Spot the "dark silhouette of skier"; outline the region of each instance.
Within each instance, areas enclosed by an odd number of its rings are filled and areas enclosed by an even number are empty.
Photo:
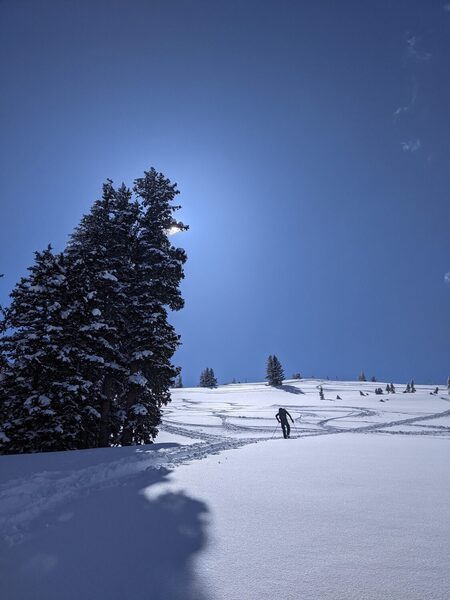
[[[290,425],[287,418],[289,416],[293,424],[294,422],[289,412],[285,409],[280,407],[278,412],[276,416],[277,421],[281,424],[284,439],[290,438]]]

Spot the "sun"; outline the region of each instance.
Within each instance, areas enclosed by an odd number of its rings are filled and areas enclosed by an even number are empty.
[[[167,231],[168,235],[173,235],[181,231],[181,229],[177,226],[171,226]]]

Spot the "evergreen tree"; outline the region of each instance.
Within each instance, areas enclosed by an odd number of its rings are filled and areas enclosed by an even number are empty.
[[[128,293],[128,310],[126,315],[127,333],[126,361],[128,366],[127,389],[124,406],[125,422],[121,444],[147,443],[156,435],[161,416],[161,407],[170,401],[170,389],[178,369],[170,362],[179,344],[179,336],[168,320],[168,309],[178,312],[184,305],[179,286],[184,276],[185,251],[172,245],[169,239],[169,232],[174,228],[180,231],[188,229],[184,224],[175,220],[174,214],[181,206],[171,205],[178,192],[176,186],[153,168],[135,181],[133,189],[140,203],[139,230],[133,250],[133,271]]]
[[[413,394],[414,393],[416,392],[414,380],[411,380],[410,386],[410,390]]]
[[[372,376],[371,381],[372,382],[376,382],[376,380],[375,376]]]
[[[447,384],[448,392],[450,395],[450,377],[448,377]]]
[[[35,253],[35,264],[29,269],[30,275],[19,282],[11,294],[12,301],[6,312],[3,334],[0,339],[1,353],[7,360],[7,366],[3,369],[0,402],[2,409],[0,447],[3,453],[18,453],[81,448],[84,444],[82,433],[90,418],[88,398],[90,394],[91,381],[86,381],[76,368],[77,349],[76,332],[67,327],[67,320],[72,308],[65,261],[63,255],[54,255],[50,247],[44,251]]]
[[[301,374],[297,372],[293,374],[292,379],[299,380],[301,380],[302,379]]]
[[[181,373],[178,373],[178,374],[175,379],[174,386],[172,387],[177,388],[183,388],[183,385]]]
[[[94,203],[88,215],[84,216],[72,235],[65,253],[68,261],[68,274],[74,299],[70,320],[79,330],[78,344],[79,348],[78,369],[92,383],[90,395],[93,421],[91,429],[85,432],[87,447],[106,446],[118,442],[125,418],[122,399],[127,387],[127,358],[124,346],[128,340],[127,319],[130,283],[134,266],[132,262],[132,251],[137,233],[138,204],[131,202],[131,192],[123,185],[117,192],[109,179],[104,185],[102,198]]]
[[[275,355],[270,355],[267,361],[266,374],[266,378],[270,386],[281,386],[284,378],[284,371],[280,362]]]
[[[272,383],[273,379],[273,356],[269,354],[266,365],[266,381],[267,379],[269,385],[275,385]]]
[[[363,371],[359,374],[358,379],[358,381],[363,382],[367,382],[366,377]]]
[[[161,407],[171,399],[169,390],[179,370],[170,363],[180,338],[168,321],[168,310],[178,310],[184,306],[179,287],[186,258],[184,250],[174,247],[167,238],[172,229],[183,230],[188,228],[173,218],[173,214],[179,207],[170,205],[178,191],[164,176],[152,169],[133,186],[137,199],[132,201],[131,192],[123,185],[116,191],[109,180],[103,187],[103,194],[73,233],[64,254],[55,256],[50,249],[37,255],[29,277],[22,280],[12,294],[12,302],[0,324],[0,375],[2,382],[0,393],[0,450],[6,452],[23,452],[150,442],[157,432]]]
[[[217,387],[217,380],[215,376],[214,371],[212,368],[207,368],[201,373],[200,377],[200,381],[199,386],[202,387],[214,388]]]
[[[211,388],[215,388],[218,386],[218,382],[213,369],[211,367],[210,372],[210,386]]]

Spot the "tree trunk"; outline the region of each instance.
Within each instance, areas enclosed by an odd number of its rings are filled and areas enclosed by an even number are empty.
[[[126,421],[124,425],[124,429],[122,435],[122,446],[127,446],[132,445],[133,439],[133,429],[130,423],[130,408],[134,405],[136,398],[136,389],[134,385],[130,383],[130,387],[126,395],[125,409],[126,411]],[[135,374],[139,369],[138,362],[131,363],[131,374]]]
[[[136,389],[131,389],[127,392],[126,401],[126,418],[127,420],[124,426],[124,430],[122,436],[122,445],[125,446],[131,445],[133,440],[133,430],[129,422],[130,421],[129,416],[129,412],[135,401],[136,395]]]
[[[106,375],[103,384],[103,394],[104,398],[101,407],[101,411],[98,446],[101,447],[110,447],[111,431],[111,405],[113,389],[113,380],[110,375]]]

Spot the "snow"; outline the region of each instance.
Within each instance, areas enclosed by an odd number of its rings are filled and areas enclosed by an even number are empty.
[[[85,355],[85,359],[91,362],[95,362],[103,364],[105,362],[103,357],[102,357],[95,355]]]
[[[118,281],[117,277],[107,271],[104,271],[98,274],[99,278],[106,280],[113,281],[111,282],[116,282]]]
[[[48,397],[44,395],[40,395],[38,399],[39,401],[39,403],[42,407],[49,406],[51,402],[49,398]]]
[[[140,360],[153,356],[153,352],[150,350],[142,350],[144,351],[139,351],[134,353],[132,358],[134,359],[132,360]]]
[[[133,374],[128,377],[129,382],[140,386],[144,387],[147,385],[148,381],[146,377],[145,377],[142,373],[138,372]]]
[[[448,446],[450,439],[450,395],[430,396],[435,386],[417,386],[417,394],[383,394],[384,404],[373,390],[381,384],[303,380],[287,382],[278,390],[259,383],[223,386],[216,389],[186,388],[172,390],[173,402],[166,408],[157,443],[148,446],[0,457],[0,532],[4,541],[0,555],[1,595],[9,599],[71,599],[252,600],[261,599],[344,600],[447,600],[450,596],[448,557],[450,547]],[[279,406],[285,406],[295,420],[290,441],[282,439],[274,417]],[[323,385],[326,400],[319,400],[318,385]],[[359,389],[370,395],[359,396]]]
[[[5,442],[5,443],[9,442],[9,439],[3,431],[0,431],[0,441]]]

